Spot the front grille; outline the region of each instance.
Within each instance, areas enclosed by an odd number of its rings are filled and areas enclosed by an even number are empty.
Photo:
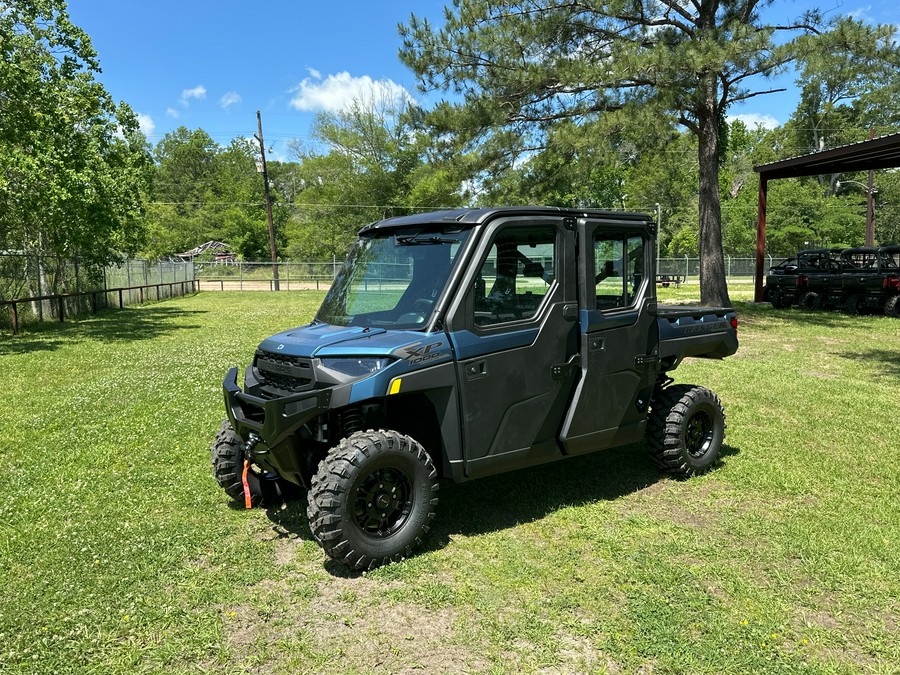
[[[256,376],[263,388],[271,390],[275,395],[288,395],[309,390],[314,387],[313,372],[310,359],[269,352],[257,349],[255,363]]]

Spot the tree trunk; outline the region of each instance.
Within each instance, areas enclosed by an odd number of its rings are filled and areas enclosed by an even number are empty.
[[[699,142],[699,239],[701,304],[709,306],[731,306],[727,287],[722,239],[719,187],[718,127],[717,90],[715,75],[707,75],[704,79],[704,99],[698,112]]]

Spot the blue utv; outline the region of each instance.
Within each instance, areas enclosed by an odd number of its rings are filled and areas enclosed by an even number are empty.
[[[655,282],[655,223],[643,214],[533,207],[448,211],[388,219],[364,227],[312,323],[264,339],[239,383],[237,367],[227,372],[223,387],[227,417],[211,448],[215,477],[228,495],[250,506],[274,500],[292,484],[306,490],[311,533],[328,555],[354,569],[367,569],[410,555],[428,531],[437,505],[439,479],[460,482],[643,440],[653,461],[663,470],[680,478],[703,473],[717,461],[724,437],[725,417],[718,397],[706,388],[673,382],[669,375],[685,357],[725,358],[737,350],[737,319],[732,309],[657,305]]]

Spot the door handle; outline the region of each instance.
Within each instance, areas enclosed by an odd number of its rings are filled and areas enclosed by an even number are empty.
[[[466,365],[466,376],[467,380],[475,380],[487,376],[487,369],[485,361],[471,363]]]

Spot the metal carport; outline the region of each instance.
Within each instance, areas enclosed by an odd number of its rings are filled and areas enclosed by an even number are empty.
[[[900,166],[900,133],[898,133],[831,149],[753,167],[760,174],[759,185],[755,288],[754,301],[762,302],[764,256],[766,223],[767,185],[769,180],[781,178],[785,178],[876,170]],[[871,200],[871,187],[869,196]]]

